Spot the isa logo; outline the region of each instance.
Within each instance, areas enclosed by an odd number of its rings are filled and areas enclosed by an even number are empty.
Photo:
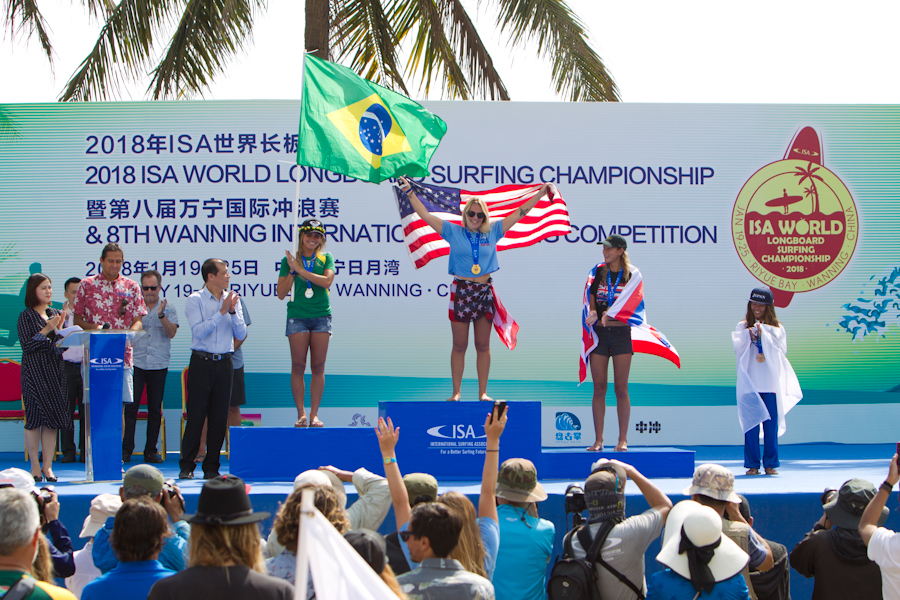
[[[575,443],[580,442],[582,436],[581,431],[582,426],[577,416],[570,412],[557,412],[555,420],[556,433],[555,438],[557,442],[564,442]]]

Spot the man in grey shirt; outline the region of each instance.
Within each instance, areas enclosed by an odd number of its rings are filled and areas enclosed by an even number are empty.
[[[147,435],[143,457],[145,463],[162,463],[165,459],[157,451],[157,441],[160,432],[163,398],[171,351],[171,340],[176,334],[179,325],[176,308],[168,305],[167,300],[160,300],[161,276],[157,270],[148,270],[141,274],[142,295],[148,311],[143,321],[143,329],[148,333],[135,341],[133,345],[134,367],[134,402],[125,406],[125,427],[122,450],[124,463],[130,462],[135,444],[134,440],[137,415],[145,386],[147,391]]]
[[[589,525],[592,540],[605,520],[612,519],[616,522],[605,541],[600,552],[600,557],[646,595],[647,589],[644,571],[646,549],[660,535],[667,516],[673,505],[670,499],[635,468],[619,461],[602,459],[592,465],[592,473],[585,483],[585,497],[590,515]],[[638,595],[601,564],[595,564],[598,590],[603,600],[634,600]],[[625,518],[625,483],[630,477],[642,493],[650,508],[642,514]],[[574,558],[584,558],[586,553],[577,536],[570,532]]]

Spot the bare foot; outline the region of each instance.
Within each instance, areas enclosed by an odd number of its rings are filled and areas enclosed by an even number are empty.
[[[616,445],[615,450],[617,452],[626,452],[627,450],[627,442],[625,441],[621,441]]]
[[[494,399],[490,397],[485,393],[486,394],[481,394],[481,395],[479,399],[481,401],[487,401],[492,402],[493,400]]]
[[[589,452],[602,452],[604,451],[603,442],[599,441],[600,442],[596,442],[591,446],[586,449]]]
[[[460,401],[461,395],[461,393],[457,392],[453,394],[452,394],[450,398],[447,399],[447,401]]]

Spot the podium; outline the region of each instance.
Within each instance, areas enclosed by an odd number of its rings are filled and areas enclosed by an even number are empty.
[[[124,380],[124,358],[126,342],[130,342],[146,333],[142,331],[108,329],[73,332],[57,343],[62,347],[83,346],[85,358],[82,363],[82,372],[84,388],[84,413],[81,426],[85,429],[86,482],[122,480],[122,392]]]

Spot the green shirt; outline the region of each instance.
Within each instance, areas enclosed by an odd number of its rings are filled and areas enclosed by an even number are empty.
[[[295,279],[293,292],[288,303],[287,317],[295,319],[304,318],[316,318],[332,315],[328,290],[310,282],[313,293],[313,298],[306,298],[307,281],[298,275]],[[314,267],[311,272],[318,275],[323,275],[326,270],[334,270],[334,259],[330,253],[324,253],[324,256],[317,256]],[[279,277],[289,276],[290,270],[285,256],[281,263]]]
[[[57,587],[37,580],[35,587],[31,594],[27,596],[28,600],[74,600],[75,596],[66,589]],[[0,598],[20,579],[25,575],[20,571],[5,571],[0,571]]]

